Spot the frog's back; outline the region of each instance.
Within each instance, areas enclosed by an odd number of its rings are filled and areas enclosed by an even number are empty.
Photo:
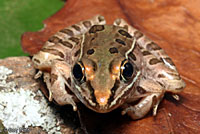
[[[114,56],[116,57],[117,55],[126,57],[125,56],[126,52],[131,48],[133,42],[133,38],[124,28],[112,25],[94,25],[85,35],[85,40],[83,46],[83,57],[85,56],[87,57],[94,54],[95,58],[97,56],[102,58],[101,56],[107,57]]]

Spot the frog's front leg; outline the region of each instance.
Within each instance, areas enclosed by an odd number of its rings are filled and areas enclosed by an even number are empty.
[[[51,102],[53,98],[59,105],[63,105],[70,104],[73,106],[73,110],[76,111],[77,109],[77,108],[76,104],[74,100],[75,100],[75,96],[68,93],[66,89],[67,88],[69,88],[69,90],[71,86],[70,81],[70,70],[71,72],[70,64],[69,66],[66,62],[62,61],[55,60],[52,64],[51,73],[44,73],[44,80],[47,85],[49,92],[49,99]]]
[[[164,95],[164,91],[163,87],[159,84],[151,80],[147,80],[149,79],[145,80],[140,80],[139,84],[136,88],[136,92],[129,101],[130,102],[135,101],[135,99],[136,99],[140,100],[138,104],[130,105],[132,104],[127,104],[124,108],[122,112],[123,115],[127,113],[132,119],[139,119],[143,117],[153,108],[153,114],[155,117],[157,110],[157,108]]]

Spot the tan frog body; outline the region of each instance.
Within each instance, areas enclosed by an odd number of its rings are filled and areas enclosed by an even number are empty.
[[[37,54],[34,55],[32,59],[35,67],[40,70],[36,77],[37,79],[42,73],[50,95],[49,98],[50,102],[54,99],[59,105],[71,104],[74,110],[77,110],[76,102],[81,101],[84,105],[93,110],[100,113],[106,113],[118,108],[122,108],[122,115],[127,113],[134,119],[138,119],[144,117],[153,108],[153,115],[156,115],[157,108],[164,95],[165,92],[177,93],[183,90],[185,84],[178,73],[172,61],[160,47],[149,39],[144,35],[121,19],[116,20],[113,25],[107,25],[103,16],[95,16],[94,18],[84,21],[61,30],[51,37]]]

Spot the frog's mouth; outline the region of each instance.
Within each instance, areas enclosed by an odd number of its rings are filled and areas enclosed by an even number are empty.
[[[105,89],[101,91],[97,90],[96,90],[91,86],[90,82],[87,83],[88,85],[89,90],[92,91],[91,95],[91,99],[86,99],[87,101],[85,102],[84,100],[83,102],[86,106],[92,110],[97,112],[100,113],[106,113],[111,111],[119,107],[125,101],[124,96],[125,96],[130,93],[130,92],[133,87],[129,88],[125,94],[124,94],[119,98],[115,98],[115,91],[120,88],[125,88],[123,87],[119,87],[120,83],[117,79],[112,89],[107,90]]]
[[[114,89],[117,88],[117,84],[110,90],[101,90],[103,91],[96,90],[91,86],[90,81],[87,81],[86,84],[87,85],[86,87],[88,88],[84,89],[84,88],[79,86],[79,87],[76,88],[80,88],[79,91],[81,90],[82,91],[90,91],[90,94],[89,92],[87,93],[85,92],[84,94],[80,95],[80,93],[77,94],[74,92],[79,99],[85,106],[94,111],[100,113],[106,113],[111,111],[116,108],[117,108],[117,106],[113,107],[110,107],[110,105],[113,99],[114,94],[113,94],[112,90],[116,90]],[[101,92],[104,91],[106,92]]]
[[[88,99],[85,99],[88,101],[82,101],[86,106],[92,110],[97,112],[100,113],[106,113],[111,111],[119,107],[133,94],[135,90],[134,89],[135,84],[133,84],[137,81],[140,74],[140,72],[138,72],[134,78],[128,83],[125,84],[127,85],[122,86],[122,82],[121,84],[119,80],[116,80],[114,86],[109,90],[101,90],[105,92],[98,91],[100,90],[95,90],[91,85],[89,81],[87,82],[88,86],[87,86],[89,91],[90,90],[91,92],[90,97],[92,98]]]

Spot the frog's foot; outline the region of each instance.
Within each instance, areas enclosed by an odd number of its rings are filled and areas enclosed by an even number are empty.
[[[44,78],[45,81],[49,90],[49,100],[52,101],[54,99],[59,105],[63,105],[70,104],[73,106],[73,110],[76,111],[77,109],[76,103],[75,103],[74,99],[74,95],[68,93],[66,89],[66,88],[70,88],[70,86],[67,81],[66,77],[69,77],[70,69],[71,69],[70,66],[66,63],[62,61],[55,61],[51,70],[51,74],[45,73]]]
[[[34,79],[37,79],[41,77],[43,73],[40,69],[36,74],[35,73]]]
[[[46,83],[48,91],[49,91],[49,95],[48,100],[51,101],[53,100],[52,93],[50,89],[51,85],[50,78],[50,74],[46,72],[42,73],[44,74],[43,79],[44,77],[44,82]]]
[[[150,95],[145,97],[137,104],[138,105],[130,106],[126,108],[122,111],[122,115],[126,114],[126,113],[130,116],[131,116],[132,119],[139,119],[143,117],[149,112],[152,107],[153,109],[153,115],[155,116],[157,111],[157,107],[158,107],[160,101],[158,101],[158,97],[157,99],[158,94],[152,94]]]
[[[126,107],[123,109],[122,114],[123,115],[127,113],[128,115],[132,117],[132,119],[139,119],[143,117],[152,109],[153,109],[153,113],[154,117],[156,115],[158,106],[164,95],[164,91],[162,87],[157,83],[153,81],[149,80],[144,80],[143,82],[142,80],[137,88],[136,95],[133,96],[133,99],[138,98],[140,98],[140,100],[138,104],[134,105],[130,105]]]

